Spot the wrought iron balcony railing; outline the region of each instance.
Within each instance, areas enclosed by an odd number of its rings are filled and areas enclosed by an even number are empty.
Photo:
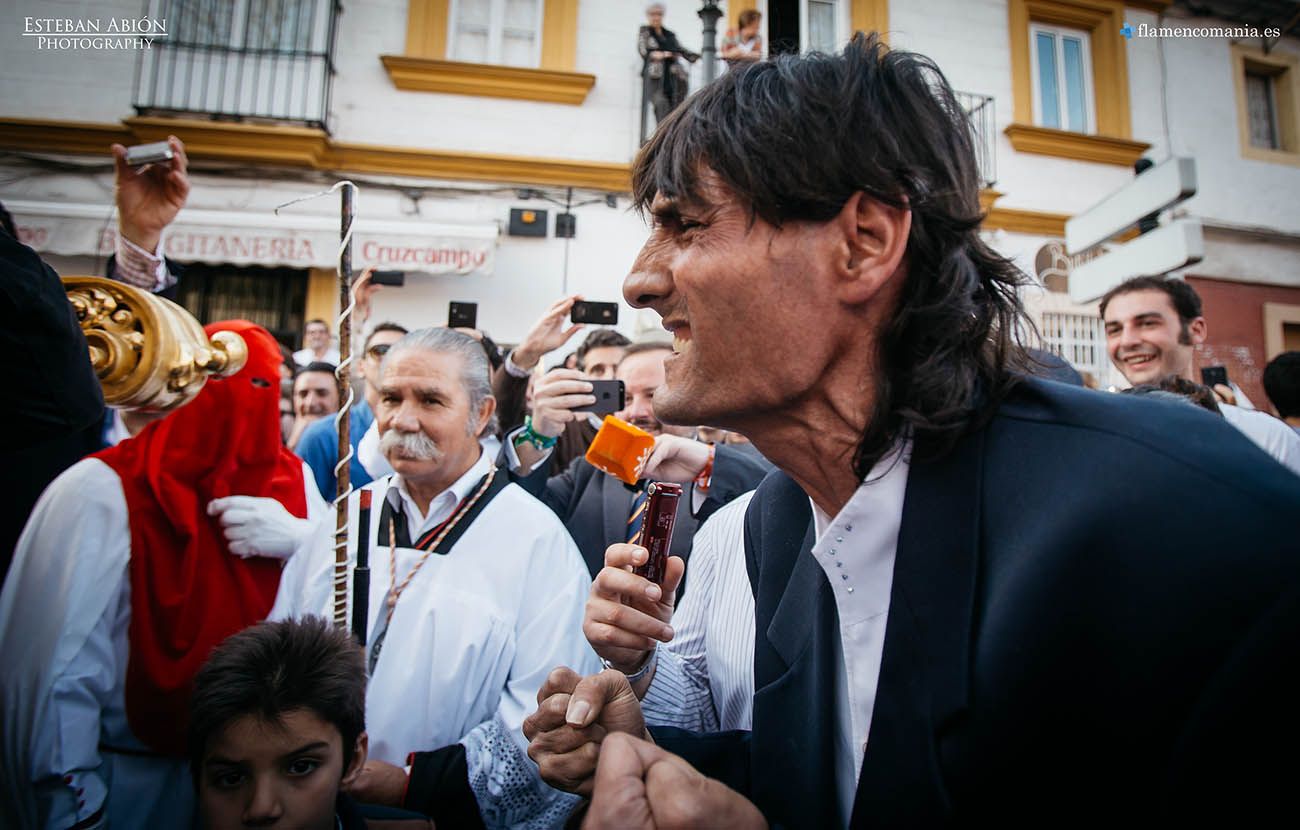
[[[139,114],[190,114],[238,120],[255,119],[292,122],[327,130],[334,62],[334,42],[340,3],[336,0],[151,0],[150,15],[167,21],[167,37],[155,40],[151,49],[142,52],[137,74],[134,106]]]
[[[959,102],[970,118],[975,138],[975,149],[982,187],[991,187],[997,180],[996,155],[997,139],[995,112],[995,99],[991,96],[965,92],[955,92]]]

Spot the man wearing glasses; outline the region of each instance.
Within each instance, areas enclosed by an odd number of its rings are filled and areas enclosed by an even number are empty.
[[[351,484],[355,489],[372,482],[372,477],[358,460],[357,446],[374,420],[373,409],[377,403],[379,393],[375,383],[378,379],[380,363],[391,345],[407,334],[407,328],[392,322],[382,322],[375,325],[365,341],[361,360],[357,364],[359,377],[364,381],[364,400],[355,401],[350,413],[350,438],[354,455],[350,465]],[[338,434],[334,417],[323,418],[306,429],[295,451],[308,465],[323,498],[331,502],[336,497],[337,483],[335,469],[338,459]]]

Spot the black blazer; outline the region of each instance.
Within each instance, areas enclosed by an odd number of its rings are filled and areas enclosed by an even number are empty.
[[[627,541],[627,523],[635,493],[617,479],[599,471],[580,456],[574,459],[564,473],[547,478],[545,463],[527,477],[510,477],[550,507],[560,518],[573,537],[593,577],[603,568],[605,550],[611,544]],[[710,490],[698,514],[692,514],[688,487],[679,503],[670,553],[688,560],[695,529],[719,508],[739,495],[753,489],[768,471],[753,453],[722,445],[717,448]]]
[[[850,826],[927,826],[985,821],[1024,824],[1232,820],[1291,807],[1300,714],[1300,480],[1213,414],[1190,407],[1027,380],[1001,405],[995,417],[936,463],[914,462],[909,471],[879,683]],[[685,733],[656,730],[658,740],[748,792],[774,825],[820,827],[842,823],[835,794],[833,693],[838,627],[833,593],[813,557],[808,498],[779,471],[762,483],[746,518],[746,545],[756,602],[754,732],[714,735],[703,744]]]

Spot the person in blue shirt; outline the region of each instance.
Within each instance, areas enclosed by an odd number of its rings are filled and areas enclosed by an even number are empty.
[[[378,389],[373,382],[379,378],[380,364],[389,347],[407,333],[407,329],[393,322],[378,323],[366,339],[362,357],[358,365],[358,373],[364,382],[364,400],[355,402],[350,413],[350,441],[354,452],[350,467],[351,485],[356,488],[369,484],[372,478],[359,461],[356,454],[357,446],[374,420],[373,409],[378,397]],[[331,502],[336,497],[337,483],[335,468],[338,462],[338,434],[334,416],[318,420],[304,431],[295,451],[311,468],[315,482],[323,498]]]

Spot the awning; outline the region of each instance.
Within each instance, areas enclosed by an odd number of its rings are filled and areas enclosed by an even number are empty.
[[[186,209],[182,210],[164,236],[164,255],[181,262],[292,267],[335,267],[339,244],[339,219],[321,216]],[[499,227],[495,224],[454,225],[403,220],[356,219],[352,258],[354,268],[373,266],[383,269],[434,274],[492,274]],[[116,224],[111,206],[14,200],[4,202],[18,226],[20,239],[41,253],[69,256],[108,256],[115,249]]]

